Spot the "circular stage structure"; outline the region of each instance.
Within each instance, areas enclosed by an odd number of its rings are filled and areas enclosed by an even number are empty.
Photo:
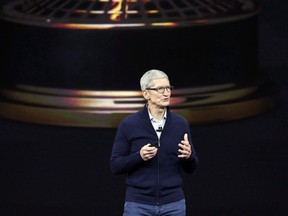
[[[171,109],[187,118],[191,124],[204,124],[227,121],[249,117],[265,112],[274,106],[273,85],[258,68],[258,29],[257,16],[261,8],[261,3],[255,0],[104,0],[22,0],[2,2],[0,18],[5,30],[0,30],[2,59],[0,98],[1,117],[19,121],[41,124],[64,126],[116,128],[122,118],[142,108],[145,102],[141,96],[139,80],[145,71],[155,68],[165,71],[170,77],[171,84],[176,87],[172,94]]]

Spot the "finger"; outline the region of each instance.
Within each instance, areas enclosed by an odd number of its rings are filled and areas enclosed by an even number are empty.
[[[146,151],[150,151],[154,148],[156,147],[154,147],[149,143],[145,145],[145,149]]]
[[[185,151],[181,149],[179,149],[178,152],[182,154],[184,154]]]
[[[188,134],[186,132],[184,135],[184,141],[188,141]]]
[[[177,158],[183,158],[187,157],[183,154],[181,154],[177,156],[179,157]]]

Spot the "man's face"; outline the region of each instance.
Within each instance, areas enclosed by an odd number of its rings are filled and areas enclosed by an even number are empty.
[[[167,78],[163,78],[161,79],[157,79],[153,80],[152,85],[150,88],[150,90],[144,90],[143,93],[144,98],[148,101],[148,105],[151,106],[160,107],[164,107],[169,106],[170,102],[171,91],[170,90],[170,84],[168,79]],[[164,90],[164,92],[160,92]]]

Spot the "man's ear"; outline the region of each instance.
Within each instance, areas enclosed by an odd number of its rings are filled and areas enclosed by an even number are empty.
[[[143,90],[142,93],[143,97],[147,100],[151,99],[150,98],[150,95],[148,91],[147,90]]]

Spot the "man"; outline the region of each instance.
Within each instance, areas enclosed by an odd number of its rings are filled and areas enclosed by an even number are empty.
[[[198,163],[198,159],[191,142],[190,128],[188,122],[181,116],[175,113],[171,112],[169,108],[171,92],[173,88],[170,84],[168,76],[164,72],[154,69],[146,72],[140,79],[140,84],[143,96],[147,102],[142,110],[123,119],[118,128],[114,142],[111,157],[111,169],[114,174],[127,174],[126,183],[126,195],[123,216],[152,216],[156,215],[167,216],[186,216],[186,207],[184,193],[182,188],[181,169],[189,173],[194,171]]]

